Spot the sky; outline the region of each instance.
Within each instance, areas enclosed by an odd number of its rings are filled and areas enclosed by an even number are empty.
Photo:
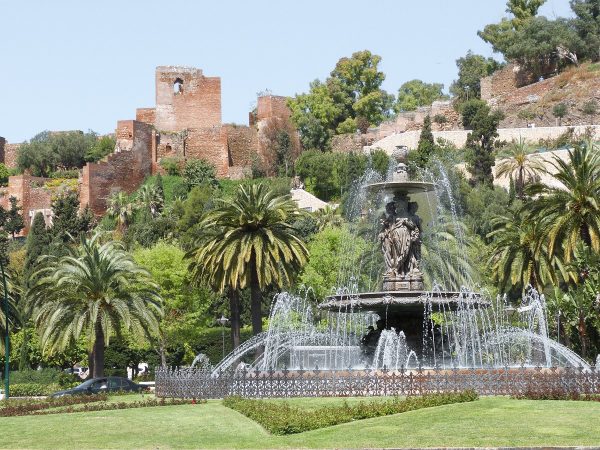
[[[383,88],[395,94],[402,83],[414,79],[444,83],[446,90],[457,74],[455,61],[469,50],[488,56],[493,56],[492,49],[475,34],[487,24],[497,22],[505,15],[506,0],[278,0],[220,0],[212,1],[98,0],[0,0],[0,135],[12,143],[21,142],[44,130],[93,130],[102,134],[114,131],[117,120],[134,119],[136,107],[154,107],[154,69],[161,65],[181,65],[201,68],[206,76],[220,76],[222,81],[222,121],[245,124],[258,92],[268,90],[277,95],[291,96],[308,90],[309,82],[317,78],[325,80],[339,58],[365,48],[382,57],[380,68],[387,76]],[[548,0],[539,13],[550,18],[570,15],[568,0]]]

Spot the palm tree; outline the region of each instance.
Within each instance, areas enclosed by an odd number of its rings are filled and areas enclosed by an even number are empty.
[[[127,194],[121,191],[120,191],[110,196],[109,203],[107,210],[108,215],[113,218],[116,218],[118,229],[122,234],[131,222],[134,214],[134,205],[131,203]]]
[[[148,337],[158,331],[158,319],[162,313],[162,300],[148,272],[137,265],[130,254],[125,251],[121,243],[115,241],[101,242],[102,234],[97,232],[90,238],[82,237],[78,247],[69,248],[67,255],[58,259],[47,258],[46,267],[40,270],[35,283],[28,293],[34,323],[40,334],[42,346],[46,350],[61,350],[83,335],[88,341],[91,352],[92,372],[94,377],[102,376],[104,367],[104,348],[112,334],[118,334],[129,329],[134,335]]]
[[[161,195],[159,191],[156,187],[148,185],[142,186],[138,192],[137,199],[138,206],[145,209],[149,211],[152,218],[156,218],[163,208],[164,200]]]
[[[488,238],[493,239],[491,246],[491,255],[489,261],[492,271],[492,277],[498,284],[501,291],[505,291],[508,287],[518,285],[524,290],[529,284],[539,291],[550,281],[557,282],[555,267],[560,267],[557,260],[549,256],[545,243],[545,235],[541,222],[528,219],[522,209],[510,211],[508,215],[496,217],[492,221],[493,231],[488,234]]]
[[[549,255],[554,255],[557,249],[562,247],[564,262],[570,262],[579,241],[590,247],[596,252],[600,252],[600,154],[598,148],[589,141],[584,144],[577,146],[568,152],[568,161],[564,161],[557,157],[551,163],[557,172],[552,176],[563,185],[559,187],[552,187],[539,183],[534,184],[528,187],[527,192],[538,197],[531,205],[529,217],[530,221],[540,221],[544,227],[543,231],[548,237],[547,245]]]
[[[463,287],[473,287],[475,281],[472,277],[474,272],[472,262],[467,250],[473,246],[473,242],[467,235],[467,227],[461,222],[455,223],[450,216],[441,215],[433,225],[429,226],[423,236],[422,255],[422,262],[425,282],[430,285],[437,283],[449,290],[459,290]]]
[[[221,292],[230,291],[232,335],[234,346],[239,345],[239,333],[236,340],[235,327],[239,327],[239,303],[237,299],[237,290],[250,286],[252,324],[254,335],[262,331],[261,291],[268,286],[282,287],[290,285],[302,266],[308,259],[308,250],[290,223],[303,214],[289,196],[278,196],[262,183],[248,186],[240,186],[232,200],[216,199],[217,207],[204,215],[199,224],[203,234],[187,256],[192,259],[191,268],[195,281],[204,280]]]
[[[518,198],[523,199],[524,195],[525,185],[533,180],[546,171],[543,162],[537,154],[530,154],[529,145],[520,137],[518,142],[513,142],[508,149],[508,153],[501,155],[506,157],[497,164],[496,177],[508,176],[515,178],[515,188]]]
[[[343,226],[344,220],[340,213],[339,208],[335,208],[327,204],[323,209],[319,210],[315,213],[315,217],[317,221],[317,227],[320,232],[328,226],[334,227],[338,227]]]

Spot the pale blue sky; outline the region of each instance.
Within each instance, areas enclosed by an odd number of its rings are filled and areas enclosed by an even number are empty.
[[[383,57],[381,68],[387,75],[384,88],[394,94],[403,82],[414,78],[444,83],[446,88],[456,76],[455,60],[470,50],[490,56],[492,51],[475,33],[486,24],[498,21],[504,14],[506,0],[372,0],[232,1],[98,0],[94,2],[82,0],[0,0],[0,134],[10,142],[20,142],[43,130],[92,129],[101,133],[113,132],[117,120],[135,118],[135,108],[154,106],[154,68],[159,65],[184,65],[202,68],[206,76],[220,76],[222,80],[222,116],[224,122],[247,123],[248,112],[258,92],[268,88],[275,94],[289,96],[306,91],[311,80],[326,77],[339,58],[366,48]],[[548,0],[540,12],[549,17],[569,15],[568,0]]]

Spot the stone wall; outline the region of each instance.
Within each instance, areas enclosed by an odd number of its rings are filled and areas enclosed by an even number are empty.
[[[521,138],[530,143],[536,144],[542,139],[556,139],[571,128],[578,134],[584,134],[589,127],[583,126],[571,127],[564,126],[560,127],[511,128],[498,128],[499,140],[510,142]],[[410,149],[416,149],[420,136],[420,131],[409,131],[402,133],[396,134],[375,142],[370,146],[364,147],[365,152],[376,148],[380,148],[390,154],[399,146],[406,146]],[[433,134],[435,139],[441,138],[452,143],[459,148],[464,147],[469,130],[455,130],[453,131],[434,131]],[[595,138],[600,140],[600,126],[592,126],[595,132]]]
[[[179,132],[173,132],[163,131],[158,134],[158,141],[156,151],[156,160],[158,164],[162,158],[177,158],[184,159],[186,152],[186,140],[188,132],[186,130]]]
[[[5,138],[0,136],[0,162],[4,163],[5,159],[5,150],[6,140]]]
[[[106,212],[107,202],[111,195],[119,191],[123,191],[129,194],[135,191],[141,184],[146,176],[152,174],[152,164],[153,142],[155,138],[153,129],[150,125],[140,122],[131,120],[129,121],[119,121],[116,133],[117,143],[115,152],[109,155],[106,160],[95,163],[88,163],[82,170],[80,186],[80,207],[84,208],[88,204],[96,216],[101,216]]]
[[[160,131],[180,131],[187,128],[209,128],[221,125],[221,80],[217,77],[205,77],[200,69],[175,66],[162,66],[156,68],[156,101],[155,124],[156,129]]]

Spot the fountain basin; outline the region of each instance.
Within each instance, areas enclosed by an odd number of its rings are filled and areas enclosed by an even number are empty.
[[[430,192],[434,190],[435,184],[430,182],[408,181],[391,181],[387,182],[371,183],[366,186],[367,189],[373,191],[380,191],[401,192],[404,194],[409,194]]]
[[[335,295],[327,297],[323,303],[319,304],[318,308],[337,312],[354,311],[367,311],[388,313],[393,312],[416,313],[422,314],[426,304],[431,304],[434,308],[439,310],[454,311],[460,308],[480,308],[489,306],[490,302],[478,293],[469,293],[467,297],[462,292],[418,291],[384,291],[382,292],[368,292],[364,293]]]

